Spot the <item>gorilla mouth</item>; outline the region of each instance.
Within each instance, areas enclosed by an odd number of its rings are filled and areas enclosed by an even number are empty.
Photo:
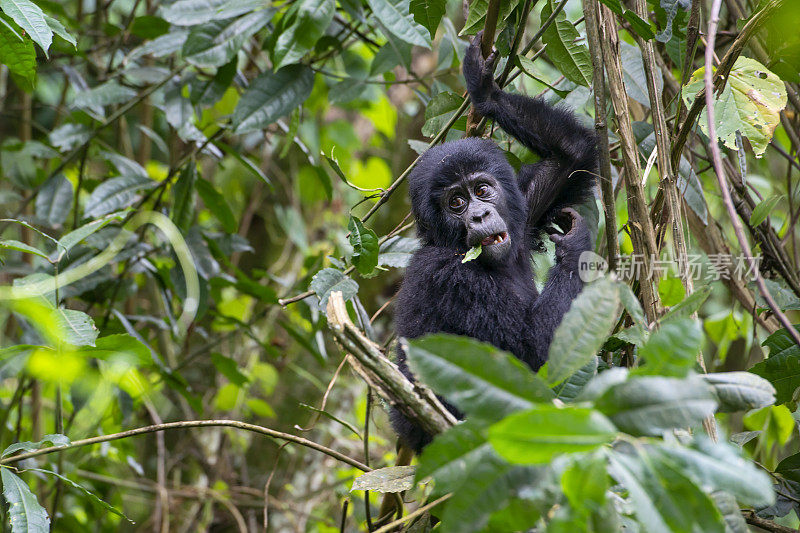
[[[503,231],[498,233],[490,235],[486,237],[479,243],[483,246],[491,246],[501,244],[505,242],[508,238],[508,235],[506,231]]]

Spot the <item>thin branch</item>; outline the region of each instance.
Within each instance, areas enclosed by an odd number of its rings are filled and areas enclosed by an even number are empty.
[[[449,493],[428,504],[419,508],[413,512],[378,529],[373,533],[387,533],[391,531],[396,527],[405,523],[427,512],[428,510],[452,497],[452,493]]]
[[[718,182],[727,211],[742,251],[746,256],[760,292],[775,316],[785,328],[796,344],[800,345],[800,335],[774,300],[767,287],[756,262],[746,238],[742,224],[736,212],[728,186],[722,161],[721,152],[717,140],[714,103],[712,68],[714,51],[713,47],[715,39],[721,5],[722,0],[714,0],[708,25],[708,46],[706,47],[705,60],[706,67],[704,76],[705,88],[705,101],[711,153]],[[774,0],[772,4],[779,5],[782,1]]]
[[[117,440],[134,436],[172,429],[182,429],[200,427],[229,427],[254,432],[274,438],[298,444],[318,451],[361,470],[365,472],[373,470],[366,465],[337,451],[307,439],[261,426],[233,420],[195,420],[193,421],[182,421],[151,425],[117,433],[93,437],[74,441],[65,446],[52,446],[6,458],[0,459],[0,465],[5,465],[31,458],[52,453],[65,451],[88,445]]]

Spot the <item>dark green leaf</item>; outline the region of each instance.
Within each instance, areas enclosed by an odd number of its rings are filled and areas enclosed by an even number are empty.
[[[720,372],[716,373],[703,374],[699,376],[713,387],[719,401],[719,411],[724,412],[747,411],[751,409],[756,409],[772,405],[775,401],[775,389],[768,381],[750,372]]]
[[[173,189],[174,200],[172,209],[171,218],[177,227],[183,231],[187,231],[192,224],[194,216],[194,199],[195,185],[197,177],[196,167],[194,163],[190,162],[182,171]]]
[[[550,347],[546,379],[551,385],[561,382],[586,364],[599,350],[618,318],[620,299],[616,283],[609,278],[603,277],[587,285],[573,302],[556,330]]]
[[[553,405],[539,404],[529,410],[512,414],[489,428],[489,441],[498,454],[510,462],[522,464],[542,464],[550,462],[555,456],[566,453],[587,452],[610,442],[616,437],[617,431],[613,424],[602,414],[592,409],[570,406],[559,408]]]
[[[563,12],[563,11],[557,15],[555,20],[545,31],[542,36],[542,42],[545,44],[548,56],[567,79],[582,86],[589,86],[592,78],[592,65],[588,49],[585,45],[574,42],[581,36]],[[541,23],[545,22],[553,12],[555,5],[554,0],[548,0],[541,12]]]
[[[449,92],[441,92],[434,96],[429,102],[425,112],[425,123],[422,128],[422,134],[429,137],[432,137],[439,133],[463,102],[463,98],[455,93]]]
[[[32,91],[36,77],[36,54],[33,43],[28,39],[15,34],[5,16],[0,13],[0,64],[5,65],[11,73],[15,75],[24,82],[23,90]]]
[[[748,370],[770,381],[776,390],[776,404],[781,404],[791,401],[796,390],[800,385],[800,347],[796,345],[786,330],[782,329],[768,337],[762,345],[770,349],[769,357]]]
[[[313,87],[314,74],[311,69],[303,65],[289,65],[276,72],[266,72],[254,80],[241,98],[234,112],[232,121],[236,133],[243,133],[265,128],[303,103],[310,94]]]
[[[307,52],[311,50],[332,22],[335,9],[335,0],[300,0],[292,6],[292,23],[282,31],[276,42],[273,53],[273,69],[278,70],[284,66],[298,62]]]
[[[215,368],[235,385],[242,388],[249,380],[248,377],[241,372],[238,365],[234,360],[219,353],[211,353],[211,360]]]
[[[73,202],[73,188],[71,183],[61,174],[57,174],[43,185],[36,197],[35,204],[35,209],[36,217],[50,226],[58,226],[62,224],[71,210]]]
[[[161,7],[161,15],[166,21],[179,26],[193,26],[214,20],[220,20],[235,17],[265,6],[262,0],[181,0]]]
[[[28,470],[42,473],[54,476],[81,492],[91,501],[106,510],[123,518],[132,524],[134,524],[134,522],[118,509],[100,498],[81,485],[60,474],[49,470],[37,468],[32,468]]]
[[[201,68],[211,68],[220,66],[230,62],[248,39],[268,23],[271,17],[271,10],[260,10],[237,19],[217,20],[193,28],[183,45],[182,54],[189,63]]]
[[[513,412],[530,408],[534,402],[550,400],[553,395],[543,382],[513,356],[490,345],[473,339],[443,334],[438,334],[422,338],[410,340],[403,346],[410,366],[417,376],[449,401],[473,417],[488,420],[497,420]]]
[[[97,187],[94,190],[87,200],[84,209],[84,215],[88,217],[99,217],[130,206],[137,200],[139,191],[155,187],[158,183],[148,178],[135,175],[126,175],[112,178],[105,181]]]
[[[349,241],[353,249],[352,262],[362,275],[368,275],[374,270],[378,262],[378,238],[374,231],[364,226],[360,219],[351,215],[348,227],[350,234]]]
[[[309,288],[314,291],[319,299],[320,308],[324,311],[331,292],[336,291],[342,292],[343,299],[347,301],[358,293],[358,284],[351,278],[345,275],[342,271],[332,268],[325,268],[314,275]]]
[[[378,266],[388,266],[398,268],[405,268],[408,264],[413,254],[419,247],[419,241],[414,238],[395,236],[385,241],[380,247],[378,261]]]
[[[195,183],[197,191],[206,206],[222,225],[225,232],[230,233],[235,233],[238,229],[238,223],[225,199],[210,182],[202,179],[197,179]]]
[[[598,364],[598,357],[593,357],[588,363],[579,369],[568,378],[553,388],[557,398],[565,402],[571,402],[577,397],[592,378],[597,374]]]
[[[639,347],[639,357],[643,359],[644,365],[632,370],[634,374],[660,375],[674,377],[685,377],[693,368],[697,355],[700,351],[704,338],[698,322],[692,319],[686,318],[677,320],[664,324],[649,336],[648,340]]]
[[[410,10],[413,15],[414,20],[426,28],[430,32],[431,40],[435,37],[436,31],[443,16],[446,10],[446,0],[410,0]]]
[[[35,496],[28,487],[19,477],[6,467],[0,467],[0,477],[3,487],[3,494],[9,507],[8,516],[12,533],[48,533],[50,529],[50,521],[46,511],[38,502]]]
[[[677,428],[698,426],[706,417],[712,416],[717,406],[716,398],[710,386],[698,378],[681,379],[651,376],[635,377],[613,386],[602,395],[595,403],[596,408],[611,418],[615,425],[622,430],[633,435],[645,435],[660,436],[663,432]]]
[[[749,222],[752,227],[760,225],[773,211],[778,203],[783,198],[782,194],[778,196],[773,196],[759,203],[752,211]]]
[[[409,10],[409,0],[367,0],[375,18],[389,30],[393,34],[400,39],[409,43],[427,48],[430,48],[431,42],[429,32],[423,26],[416,22]]]

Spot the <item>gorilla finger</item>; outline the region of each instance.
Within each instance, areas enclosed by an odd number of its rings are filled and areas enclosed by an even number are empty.
[[[564,241],[564,236],[559,234],[549,234],[549,239],[557,245]]]

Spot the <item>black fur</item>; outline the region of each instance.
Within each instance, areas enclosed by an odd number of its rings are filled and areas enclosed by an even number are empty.
[[[398,337],[413,338],[432,333],[443,332],[471,337],[494,345],[515,355],[535,371],[545,363],[553,333],[583,285],[576,273],[580,254],[591,247],[589,233],[582,219],[570,207],[592,195],[596,165],[596,140],[594,134],[579,123],[570,111],[550,107],[540,100],[503,92],[494,82],[490,61],[484,62],[479,48],[480,34],[468,50],[463,69],[473,106],[529,148],[542,155],[542,160],[515,173],[500,149],[491,140],[472,138],[443,144],[426,151],[409,178],[409,192],[422,246],[410,261],[396,304],[396,329]],[[508,229],[510,247],[499,262],[482,256],[466,263],[461,262],[468,248],[466,223],[445,208],[444,188],[465,180],[480,171],[494,178],[500,190],[496,211]],[[556,263],[541,294],[535,288],[531,263],[531,251],[538,249],[545,232],[556,242]],[[395,410],[391,422],[403,442],[419,453],[431,437]],[[407,376],[412,377],[401,350],[397,350],[399,366]],[[562,235],[551,228],[554,223],[567,233]],[[458,417],[462,416],[453,406],[447,405]]]

